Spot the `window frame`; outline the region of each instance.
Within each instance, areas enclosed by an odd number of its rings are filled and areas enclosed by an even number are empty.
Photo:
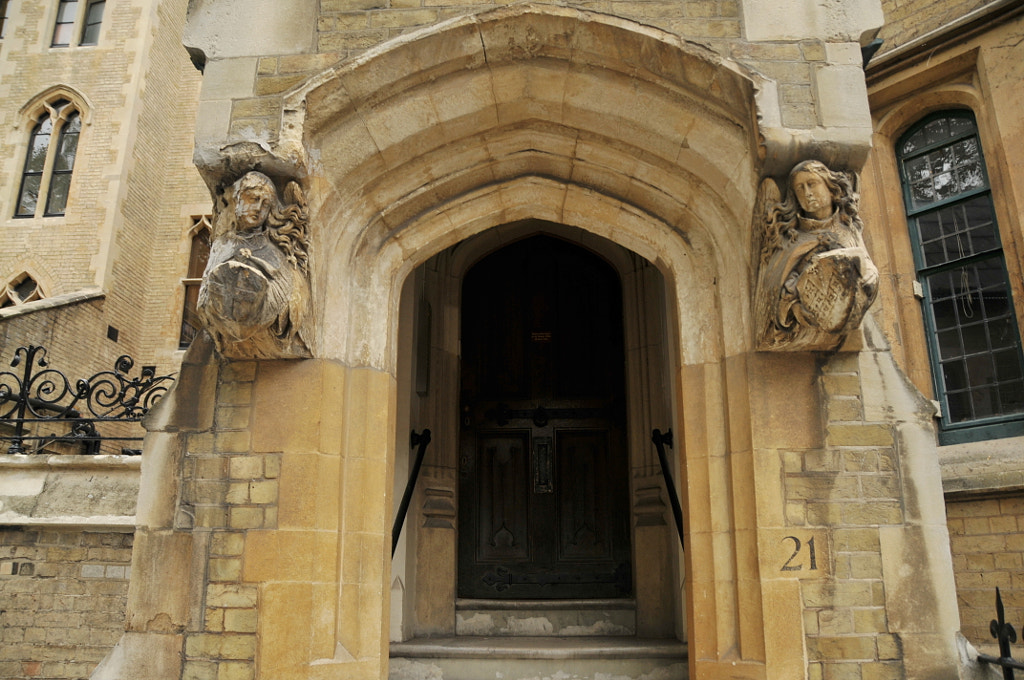
[[[929,359],[934,393],[941,406],[938,435],[939,443],[945,445],[1024,435],[1024,412],[1008,413],[955,422],[951,420],[949,404],[940,349],[929,278],[947,272],[952,272],[987,262],[997,265],[1008,297],[1009,317],[1015,331],[1018,364],[1024,368],[1024,349],[997,215],[995,197],[986,163],[981,131],[976,115],[968,108],[948,107],[917,119],[895,140],[894,151],[904,203],[904,211],[914,263],[914,272],[919,294],[925,342]],[[947,259],[937,264],[927,264],[918,225],[921,218],[958,205],[967,205],[983,196],[986,200],[991,218],[994,246],[982,251]],[[919,207],[914,207],[910,178],[905,166],[907,160],[927,156],[935,150],[950,147],[971,137],[976,140],[983,185]],[[902,148],[913,135],[936,119],[965,118],[970,124],[971,130],[905,153]]]
[[[31,129],[24,151],[24,159],[14,201],[12,219],[60,218],[66,215],[74,181],[74,171],[81,144],[81,138],[86,126],[86,116],[80,104],[63,92],[53,94],[45,101],[33,108],[35,115],[27,119],[31,122]],[[39,131],[48,121],[51,125],[42,168],[37,171],[30,168],[32,153]],[[57,157],[67,140],[68,127],[77,119],[78,123],[74,151],[69,168],[58,168]],[[64,205],[60,211],[51,210],[51,198],[55,177],[68,176]],[[22,212],[27,180],[31,176],[40,178],[35,199],[35,204],[31,213]]]
[[[0,42],[6,37],[6,32],[10,17],[10,0],[0,0]]]
[[[50,42],[50,49],[61,49],[98,46],[100,40],[104,15],[106,11],[106,0],[59,0],[56,5]],[[94,8],[102,5],[98,20],[92,20]],[[66,37],[66,42],[58,42],[58,33],[63,41]],[[73,15],[68,18],[67,14]]]
[[[0,309],[8,309],[46,298],[46,294],[38,279],[27,272],[23,271],[5,282],[0,288]],[[26,296],[22,296],[17,289],[27,281],[31,281],[34,289]]]
[[[190,226],[187,232],[189,247],[186,276],[181,279],[183,295],[181,319],[178,342],[178,350],[188,349],[195,336],[201,329],[198,324],[195,304],[202,278],[212,245],[212,214],[192,216]],[[200,241],[205,233],[206,252],[201,253],[195,248]]]

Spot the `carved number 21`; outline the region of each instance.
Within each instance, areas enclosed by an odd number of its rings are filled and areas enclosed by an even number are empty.
[[[797,536],[787,536],[782,539],[783,541],[790,540],[794,542],[794,550],[789,558],[782,567],[780,571],[799,571],[803,569],[803,564],[792,564],[793,560],[800,554],[803,543]],[[807,540],[807,547],[810,559],[810,570],[815,570],[817,569],[814,539],[813,537]]]

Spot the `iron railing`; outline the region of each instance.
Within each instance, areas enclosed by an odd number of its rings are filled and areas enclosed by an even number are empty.
[[[1010,645],[1017,641],[1016,631],[1012,625],[1005,621],[1005,612],[999,588],[996,588],[996,604],[997,618],[991,621],[990,630],[993,637],[997,639],[999,647],[999,657],[983,654],[978,655],[978,662],[1002,667],[1004,680],[1015,680],[1014,670],[1024,670],[1024,663],[1012,658]]]
[[[21,371],[0,371],[0,441],[9,441],[8,454],[42,453],[55,443],[81,444],[84,454],[99,454],[101,443],[106,441],[135,442],[143,440],[143,435],[129,436],[126,429],[116,423],[137,423],[170,387],[174,380],[173,375],[157,376],[154,366],[143,366],[138,377],[128,376],[134,366],[134,360],[126,355],[119,356],[112,370],[99,372],[88,378],[73,381],[60,371],[49,366],[46,348],[31,345],[16,349],[10,366]],[[138,453],[135,449],[124,448],[120,453]],[[96,427],[108,425],[104,435]]]
[[[416,457],[393,526],[392,535],[392,558],[395,553],[411,499],[420,471],[427,447],[431,440],[431,433],[430,429],[424,429],[421,434],[412,431],[410,440],[411,446],[418,446]]]
[[[664,446],[673,447],[673,437],[671,429],[664,433],[655,428],[652,433],[652,440],[657,450],[666,488],[672,509],[677,532],[681,545],[685,550],[682,510],[675,487]]]

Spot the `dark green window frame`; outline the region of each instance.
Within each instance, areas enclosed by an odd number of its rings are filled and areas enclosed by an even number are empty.
[[[974,115],[968,110],[949,110],[932,114],[918,122],[899,139],[896,150],[920,291],[935,393],[942,410],[939,432],[939,444],[951,444],[1024,434],[1024,355],[978,130]]]

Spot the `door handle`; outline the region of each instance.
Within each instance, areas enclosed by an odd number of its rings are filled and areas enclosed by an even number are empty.
[[[553,454],[552,437],[548,436],[533,437],[531,457],[531,463],[533,470],[533,493],[538,494],[553,493]]]

